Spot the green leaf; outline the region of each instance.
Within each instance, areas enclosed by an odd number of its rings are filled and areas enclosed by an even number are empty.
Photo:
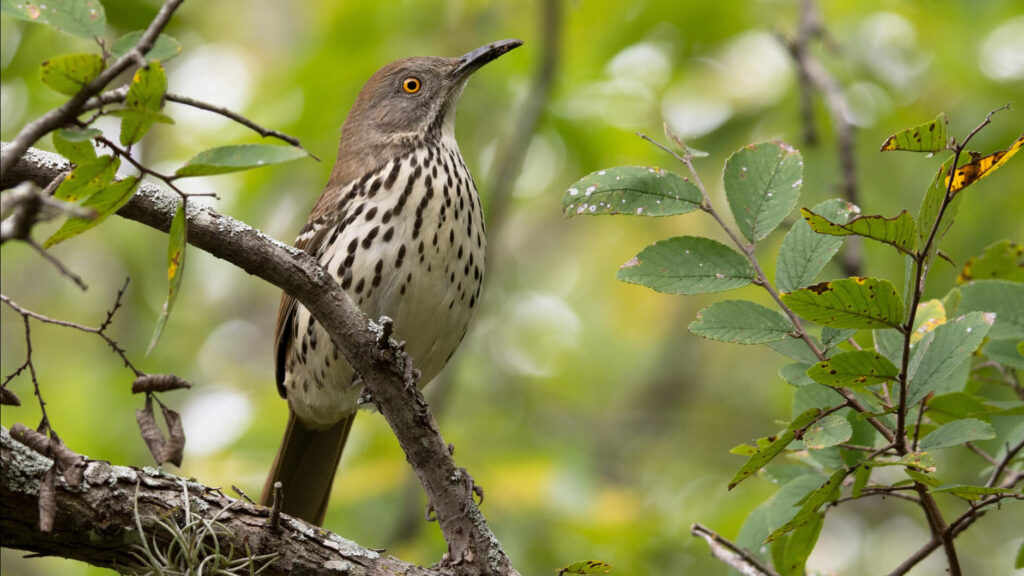
[[[797,338],[788,336],[782,340],[768,343],[766,345],[779,353],[791,359],[810,365],[818,361],[818,359],[811,351],[806,342],[801,338]],[[807,335],[815,344],[818,349],[822,349],[820,343],[813,336]]]
[[[89,39],[103,36],[106,24],[103,6],[99,0],[0,0],[0,13],[24,20],[46,24],[68,34]]]
[[[57,92],[67,95],[75,95],[87,84],[100,74],[105,68],[105,61],[97,54],[70,54],[55,57],[47,60],[42,63],[40,71],[40,78],[43,83]]]
[[[1024,370],[1024,354],[1019,350],[1024,343],[1015,339],[995,339],[988,342],[985,346],[982,351],[988,358],[1004,366],[1020,370]]]
[[[857,235],[888,244],[909,255],[914,253],[917,242],[917,230],[912,216],[905,210],[893,218],[886,218],[880,215],[856,216],[844,223],[832,221],[826,217],[807,209],[802,209],[801,213],[804,220],[816,233],[836,236]]]
[[[919,446],[921,450],[927,451],[954,446],[968,442],[993,438],[997,435],[991,424],[974,418],[968,418],[950,422],[941,426],[930,433],[921,440]]]
[[[120,136],[121,145],[128,146],[139,141],[155,122],[174,122],[164,115],[160,113],[167,88],[167,79],[163,68],[159,62],[153,62],[136,71],[125,99],[126,110],[121,110],[118,115],[122,117]]]
[[[995,324],[989,334],[992,339],[1024,339],[1024,284],[1000,280],[977,280],[959,288],[961,296],[957,310],[959,314],[974,311],[992,312],[996,314]]]
[[[92,137],[103,134],[99,130],[91,128],[86,129],[72,128],[62,128],[52,132],[52,140],[56,151],[73,163],[79,164],[97,159],[95,148],[90,141]]]
[[[937,478],[929,474],[915,470],[911,468],[906,468],[902,471],[913,480],[923,485],[931,487],[937,487],[943,484],[943,482]]]
[[[182,201],[179,205],[171,223],[169,231],[168,260],[168,273],[169,285],[168,296],[165,302],[146,353],[147,357],[152,351],[158,342],[180,290],[184,270],[187,237],[186,202]]]
[[[994,315],[980,312],[973,312],[946,322],[927,334],[913,347],[908,369],[910,378],[907,405],[914,405],[942,384],[943,379],[976,351],[991,327],[994,320]]]
[[[752,302],[741,300],[728,300],[713,304],[699,312],[697,319],[689,325],[689,331],[697,335],[710,339],[741,344],[757,344],[780,340],[795,330],[789,320],[777,312]]]
[[[783,434],[766,446],[757,450],[740,469],[729,483],[728,488],[730,490],[743,480],[753,475],[787,447],[795,438],[796,432],[811,423],[822,411],[817,408],[813,408],[806,411],[793,420]]]
[[[851,492],[851,496],[854,498],[858,498],[862,493],[868,482],[872,471],[871,467],[865,466],[858,466],[855,470],[855,477]]]
[[[54,195],[57,199],[73,202],[86,198],[106,187],[113,179],[120,165],[120,159],[110,155],[105,155],[93,160],[81,162],[64,180],[59,186]]]
[[[165,34],[160,34],[151,49],[145,56],[146,62],[159,61],[165,62],[179,55],[182,51],[182,46],[176,39]],[[117,39],[110,48],[111,54],[115,59],[121,58],[137,45],[144,31],[138,30],[126,34]]]
[[[940,209],[947,195],[946,175],[951,169],[953,157],[949,157],[942,165],[927,188],[916,221],[919,237],[918,247],[923,251],[926,242],[938,218]],[[936,252],[939,243],[952,225],[959,208],[961,197],[956,195],[949,203],[936,230],[934,239],[928,250],[927,258],[929,262]]]
[[[887,138],[881,147],[881,151],[901,150],[919,152],[936,152],[945,148],[947,144],[947,138],[946,133],[948,122],[944,113],[940,113],[934,120],[898,132]]]
[[[821,335],[822,344],[826,348],[832,348],[850,339],[857,333],[857,329],[838,329],[826,326],[822,328]]]
[[[953,392],[945,394],[936,395],[927,402],[927,412],[929,419],[941,425],[956,420],[967,418],[976,418],[989,421],[991,408],[987,407],[982,398],[963,392]]]
[[[130,176],[112,184],[90,196],[82,203],[82,207],[93,209],[95,213],[94,218],[69,218],[44,244],[44,248],[48,248],[56,244],[80,234],[100,224],[110,215],[114,213],[130,200],[135,191],[138,181],[136,177]]]
[[[881,354],[873,350],[859,350],[837,354],[827,360],[817,363],[808,370],[807,375],[817,382],[828,386],[858,388],[883,383],[895,379],[899,372],[898,368]]]
[[[852,427],[846,417],[840,414],[830,414],[808,427],[802,439],[807,448],[817,450],[837,445],[849,440],[853,432]]]
[[[694,294],[724,291],[744,286],[752,282],[757,274],[745,257],[719,242],[701,237],[684,236],[666,239],[647,247],[635,257],[621,266],[617,274],[618,279],[625,282],[647,286],[659,292],[682,294]]]
[[[854,329],[887,327],[898,328],[903,320],[903,303],[895,287],[889,282],[883,279],[855,277],[817,284],[809,287],[781,294],[783,302],[799,315],[819,324],[836,328],[849,328]]]
[[[246,170],[258,167],[292,161],[307,156],[306,152],[296,147],[261,144],[248,144],[217,147],[199,153],[176,171],[176,176],[201,176],[222,174]]]
[[[562,205],[564,218],[581,215],[629,214],[647,216],[665,216],[689,213],[698,209],[702,199],[699,189],[691,182],[673,173],[655,167],[623,166],[594,172],[576,182],[563,196]]]
[[[789,535],[772,543],[773,551],[773,560],[775,559],[775,551],[777,543],[782,548],[777,561],[773,561],[773,563],[780,576],[804,576],[806,563],[815,546],[823,526],[824,514],[819,513],[814,515],[808,522]]]
[[[602,574],[610,572],[612,567],[607,562],[592,560],[575,562],[562,568],[557,572],[558,576],[562,576],[567,574],[572,575],[579,575]]]
[[[789,384],[796,387],[801,387],[814,383],[814,380],[806,374],[807,370],[811,368],[812,364],[801,362],[796,362],[784,365],[779,370],[779,375]]]
[[[803,162],[799,152],[787,144],[779,142],[767,142],[744,147],[735,153],[727,160],[724,173],[724,184],[728,201],[738,226],[745,237],[752,242],[760,241],[776,228],[795,206],[798,200],[802,183]]]
[[[936,493],[948,493],[970,500],[978,500],[982,497],[988,495],[1011,494],[1024,494],[1024,492],[1011,488],[989,487],[983,486],[956,484],[950,484],[934,488],[929,492]]]
[[[775,282],[778,289],[782,291],[790,291],[810,285],[820,272],[832,258],[842,245],[844,239],[815,233],[804,219],[795,222],[784,237],[777,260]],[[813,210],[837,222],[846,222],[847,218],[857,210],[856,206],[839,199],[831,199],[816,205]]]
[[[973,280],[1001,279],[1019,283],[1024,282],[1024,246],[1008,240],[1003,240],[987,247],[981,255],[969,257],[957,279],[957,284],[964,284]]]
[[[1024,542],[1023,540],[1018,549],[1015,560],[1014,567],[1016,569],[1024,569]]]
[[[804,501],[800,509],[792,519],[769,535],[767,541],[771,541],[800,527],[814,519],[819,508],[827,502],[836,498],[843,480],[849,471],[845,469],[840,469],[834,473],[819,487],[810,493]]]

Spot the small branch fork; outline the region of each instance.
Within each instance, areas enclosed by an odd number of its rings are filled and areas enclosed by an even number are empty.
[[[890,444],[873,456],[893,449],[901,457],[917,449],[918,433],[926,403],[921,403],[912,443],[908,444],[906,419],[907,413],[909,348],[918,306],[922,298],[931,248],[937,240],[938,232],[945,213],[954,196],[952,187],[959,160],[968,143],[982,129],[990,123],[994,114],[1010,106],[1006,105],[989,112],[985,119],[959,143],[952,141],[948,147],[954,154],[945,195],[924,245],[923,249],[910,255],[914,261],[913,292],[906,321],[899,329],[904,343],[900,369],[897,379],[898,386],[897,426],[895,432],[874,416],[866,418]],[[892,575],[903,574],[937,547],[942,546],[945,552],[950,576],[958,576],[962,573],[953,540],[956,535],[983,513],[985,506],[1009,497],[1022,498],[1015,494],[992,495],[972,505],[971,509],[951,524],[946,523],[932,494],[926,486],[916,481],[910,488],[918,493],[916,498],[881,489],[863,492],[861,496],[878,494],[895,496],[915,502],[923,509],[933,534],[933,539],[899,567]],[[670,154],[687,167],[702,195],[701,210],[711,215],[751,264],[756,274],[753,283],[764,288],[789,318],[795,328],[793,336],[802,339],[814,355],[821,361],[826,357],[803,327],[800,319],[783,301],[764,273],[754,253],[754,244],[744,242],[713,207],[704,185],[692,162],[693,157],[687,148],[682,155],[639,132],[640,137]],[[1022,449],[1023,441],[1013,447],[1007,446],[1007,453],[1003,460],[997,463],[987,486],[994,486],[1016,454]],[[847,388],[834,388],[846,401],[830,409],[827,414],[846,406],[863,414],[871,413]],[[1003,485],[1013,486],[1024,477],[1024,473],[1017,472],[1004,481]],[[814,5],[810,0],[804,0],[805,9]],[[838,502],[853,500],[849,498]]]

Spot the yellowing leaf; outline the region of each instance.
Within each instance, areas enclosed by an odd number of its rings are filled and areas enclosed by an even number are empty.
[[[902,131],[888,137],[881,147],[881,151],[888,151],[901,150],[921,152],[936,152],[946,147],[946,131],[948,122],[944,114],[940,112],[936,119]]]
[[[955,194],[962,189],[983,178],[1003,165],[1024,146],[1024,135],[1022,135],[1006,150],[997,152],[974,160],[958,168],[952,176],[953,180],[952,185],[949,189],[951,194]],[[950,176],[946,175],[945,186],[950,187]]]

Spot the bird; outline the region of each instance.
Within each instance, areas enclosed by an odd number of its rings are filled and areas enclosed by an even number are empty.
[[[371,76],[360,91],[343,124],[337,158],[326,185],[294,245],[316,259],[370,319],[388,315],[393,321],[395,339],[403,340],[424,384],[438,374],[461,343],[481,296],[486,243],[483,213],[476,185],[462,157],[455,136],[456,107],[469,78],[481,67],[522,44],[518,39],[491,42],[458,58],[412,57],[388,63]],[[280,511],[318,525],[323,524],[336,471],[358,407],[363,385],[321,324],[299,303],[285,292],[280,300],[275,335],[275,375],[279,394],[287,400],[289,414],[284,436],[263,490],[262,504],[271,505],[275,483],[281,482]]]

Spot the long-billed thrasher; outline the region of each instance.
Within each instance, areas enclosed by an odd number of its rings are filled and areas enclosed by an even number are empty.
[[[362,88],[343,125],[337,160],[327,184],[295,244],[318,260],[371,319],[385,314],[394,320],[396,338],[403,341],[421,374],[420,383],[428,383],[443,367],[462,340],[472,313],[479,304],[484,269],[485,233],[482,210],[476,187],[459,151],[454,132],[456,105],[470,76],[483,65],[522,44],[520,40],[503,40],[478,48],[459,58],[419,57],[394,61],[377,71]],[[363,385],[324,329],[305,308],[285,293],[280,303],[276,331],[276,377],[279,393],[288,400],[289,416],[285,435],[263,492],[262,503],[269,504],[274,482],[283,482],[283,512],[320,525],[324,518],[334,477],[357,407]]]

